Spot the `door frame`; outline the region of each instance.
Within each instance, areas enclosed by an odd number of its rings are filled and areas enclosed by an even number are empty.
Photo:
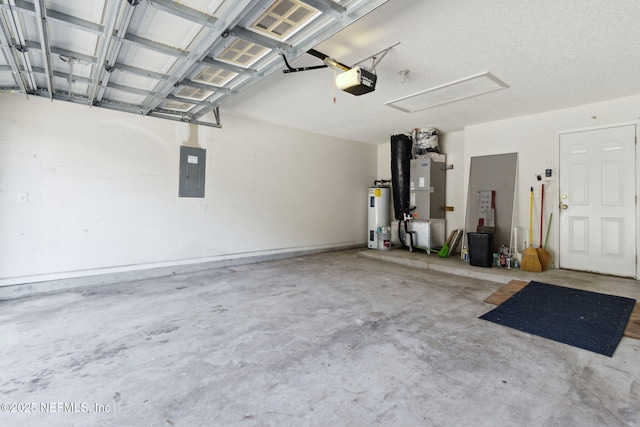
[[[638,254],[640,246],[640,213],[638,197],[640,190],[640,170],[638,148],[638,133],[640,129],[640,120],[637,120],[604,125],[561,130],[556,132],[556,139],[555,154],[557,167],[556,170],[556,175],[553,180],[556,184],[552,195],[553,199],[553,216],[558,219],[553,227],[555,252],[554,257],[554,264],[560,269],[560,232],[559,228],[560,220],[559,196],[560,176],[562,172],[560,169],[560,139],[563,134],[599,130],[627,126],[635,126],[635,166],[634,170],[636,195],[635,216],[636,233],[635,240],[636,264],[634,280],[640,280],[640,265],[638,262]]]

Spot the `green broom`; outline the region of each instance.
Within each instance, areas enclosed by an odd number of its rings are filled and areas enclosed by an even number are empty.
[[[553,213],[550,213],[550,218],[549,220],[548,227],[547,231],[544,245],[544,249],[546,250],[549,237],[549,235],[552,219]]]
[[[522,257],[521,270],[525,271],[534,272],[542,272],[542,267],[540,263],[536,249],[532,246],[532,240],[533,232],[532,234],[533,217],[532,219],[533,211],[533,187],[531,187],[530,194],[530,204],[529,227],[529,246],[526,248]]]

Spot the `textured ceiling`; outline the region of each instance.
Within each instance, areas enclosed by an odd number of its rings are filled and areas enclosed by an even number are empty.
[[[636,0],[513,1],[417,0],[301,0],[319,11],[311,26],[279,41],[248,31],[251,21],[274,1],[186,0],[0,0],[0,92],[26,92],[32,95],[195,123],[217,122],[217,109],[222,127],[227,113],[342,138],[377,144],[388,142],[389,135],[419,127],[436,127],[442,132],[456,131],[470,125],[617,98],[640,93],[640,3]],[[411,113],[385,106],[385,102],[486,72],[508,85],[507,89]],[[384,56],[376,55],[377,90],[357,97],[333,88],[334,70],[330,68],[284,74],[283,52],[294,67],[323,65],[319,58],[303,53],[312,48],[350,66],[392,46]],[[218,55],[236,38],[252,40],[269,48],[262,59],[240,68],[220,63]],[[228,81],[217,81],[216,65],[235,75]],[[360,65],[370,69],[374,60],[368,59]]]
[[[378,78],[375,92],[356,97],[339,91],[334,105],[331,70],[321,70],[290,74],[274,73],[248,91],[224,103],[220,110],[279,124],[344,138],[374,143],[388,143],[389,135],[419,127],[435,127],[444,132],[461,130],[464,126],[628,96],[640,93],[640,3],[636,0],[581,0],[567,1],[547,0],[525,1],[490,0],[475,2],[464,0],[391,0],[315,48],[349,65],[398,42],[376,67]],[[508,89],[413,113],[404,113],[383,104],[388,101],[487,71],[508,84]],[[306,54],[293,64],[314,64],[318,61]],[[399,71],[408,69],[409,73],[403,83]]]

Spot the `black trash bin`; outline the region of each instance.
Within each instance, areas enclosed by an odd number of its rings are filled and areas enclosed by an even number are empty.
[[[469,256],[469,261],[471,266],[488,267],[492,267],[493,257],[491,249],[492,247],[492,234],[486,233],[480,233],[468,232]]]

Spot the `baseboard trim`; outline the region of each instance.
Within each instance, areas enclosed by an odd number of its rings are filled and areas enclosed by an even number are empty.
[[[80,271],[38,276],[27,276],[16,278],[0,279],[0,300],[6,300],[47,293],[119,283],[124,283],[167,276],[235,266],[283,259],[349,249],[362,248],[367,243],[357,242],[344,243],[281,249],[243,253],[168,262],[135,265],[102,269]]]

